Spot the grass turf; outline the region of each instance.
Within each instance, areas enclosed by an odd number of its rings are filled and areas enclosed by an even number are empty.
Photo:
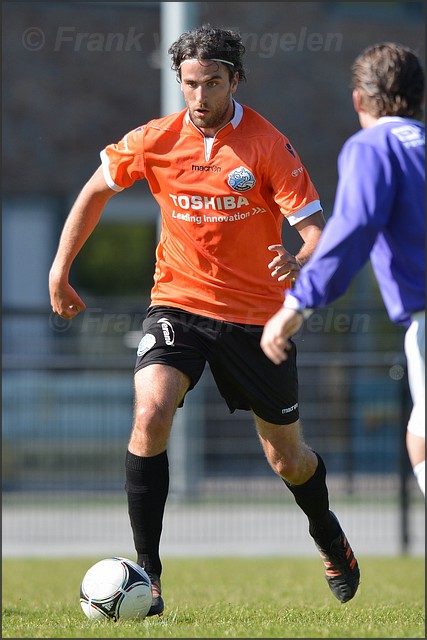
[[[359,558],[361,582],[358,592],[353,600],[343,605],[334,598],[326,583],[320,558],[275,557],[271,558],[211,558],[205,559],[165,558],[162,580],[166,606],[164,615],[139,621],[88,621],[79,605],[79,583],[88,568],[102,558],[32,559],[3,559],[3,638],[268,638],[425,638],[425,558],[403,557]]]

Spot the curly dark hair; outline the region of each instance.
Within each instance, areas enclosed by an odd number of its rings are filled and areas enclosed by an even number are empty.
[[[421,119],[424,96],[424,72],[420,61],[415,52],[405,46],[390,42],[386,42],[373,45],[365,49],[356,59],[352,67],[352,83],[354,88],[359,90],[363,108],[374,117],[391,116],[400,116]]]
[[[223,60],[231,63],[226,65],[231,80],[236,72],[239,74],[239,80],[246,80],[246,76],[242,61],[242,57],[245,52],[245,48],[242,43],[240,34],[232,30],[212,27],[208,23],[198,28],[183,33],[170,47],[168,52],[172,59],[172,69],[176,72],[178,80],[180,81],[180,65],[184,60],[194,58],[205,61],[215,59]]]

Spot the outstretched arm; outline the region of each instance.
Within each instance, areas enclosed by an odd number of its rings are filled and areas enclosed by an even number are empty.
[[[97,225],[103,210],[107,202],[116,192],[110,189],[106,183],[100,166],[87,182],[78,196],[66,220],[60,239],[57,252],[49,273],[49,287],[52,310],[68,321],[85,309],[86,305],[69,283],[69,271],[76,256]]]

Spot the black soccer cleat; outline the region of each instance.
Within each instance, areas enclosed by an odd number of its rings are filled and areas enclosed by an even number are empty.
[[[161,582],[159,576],[154,574],[149,575],[151,581],[152,587],[152,604],[147,614],[147,618],[148,617],[156,615],[162,616],[164,609],[164,602],[161,595]]]
[[[357,560],[347,539],[342,529],[340,533],[332,542],[329,549],[324,549],[315,542],[325,565],[325,577],[332,592],[341,603],[345,603],[352,599],[356,593],[360,582],[360,572]],[[335,515],[331,511],[331,515],[338,521]]]

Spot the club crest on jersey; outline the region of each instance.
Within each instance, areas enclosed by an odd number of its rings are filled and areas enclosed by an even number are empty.
[[[229,173],[228,178],[228,183],[231,188],[239,192],[244,192],[250,189],[254,186],[256,182],[255,178],[251,172],[247,169],[242,166]]]

